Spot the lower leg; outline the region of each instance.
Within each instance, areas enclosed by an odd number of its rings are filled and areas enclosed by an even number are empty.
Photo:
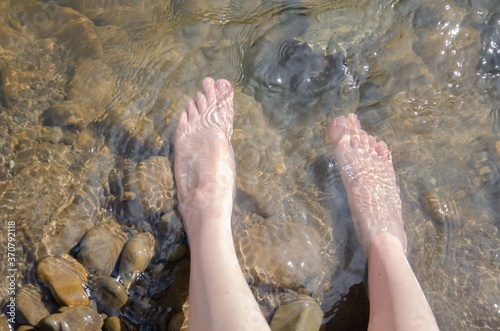
[[[330,130],[330,136],[335,148],[336,159],[340,167],[340,173],[347,192],[349,205],[358,239],[364,247],[368,260],[368,281],[370,304],[370,313],[369,330],[438,330],[432,311],[412,270],[405,256],[407,239],[403,226],[402,210],[400,197],[390,153],[386,145],[368,134],[362,129],[355,115],[351,114],[347,118],[339,117],[333,121]]]
[[[191,252],[191,262],[189,299],[190,305],[189,330],[270,330],[244,278],[236,256],[231,229],[231,219],[235,171],[233,151],[231,144],[233,117],[233,93],[231,85],[226,81],[207,78],[203,82],[203,91],[196,94],[195,100],[190,101],[185,111],[180,116],[175,136],[175,156],[174,169],[177,187],[178,207],[184,222]]]

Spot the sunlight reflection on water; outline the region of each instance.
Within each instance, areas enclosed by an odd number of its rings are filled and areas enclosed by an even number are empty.
[[[50,6],[32,0],[0,1],[0,6],[0,42],[1,97],[0,152],[0,204],[4,218],[17,221],[20,283],[37,281],[32,265],[53,249],[51,239],[42,233],[55,226],[64,208],[80,208],[69,234],[84,232],[109,217],[122,225],[129,237],[136,232],[151,231],[158,240],[164,240],[160,224],[172,207],[153,211],[135,197],[161,196],[173,200],[173,194],[156,187],[148,161],[153,157],[165,157],[165,170],[172,161],[172,137],[179,112],[205,76],[229,79],[235,86],[235,133],[233,138],[239,174],[233,225],[236,233],[258,233],[265,222],[274,225],[276,238],[292,242],[297,252],[307,246],[297,239],[303,234],[315,239],[312,265],[304,256],[282,257],[287,248],[280,246],[279,259],[301,276],[289,283],[314,296],[324,310],[327,329],[364,329],[367,315],[364,291],[355,286],[365,279],[364,256],[350,225],[350,216],[332,153],[325,137],[331,117],[356,111],[366,131],[384,140],[392,151],[403,201],[403,209],[409,241],[408,256],[443,330],[498,329],[500,296],[498,281],[500,274],[500,133],[500,6],[496,1],[428,0],[386,1],[194,1],[97,1],[55,0]],[[183,240],[163,246],[130,295],[131,303],[122,314],[145,328],[167,323],[183,304],[170,304],[169,285],[185,276],[183,267],[176,272],[172,266],[185,264]],[[270,281],[275,293],[262,286],[256,290],[266,313],[276,307],[276,292],[283,292],[275,273],[265,269],[260,279]],[[248,259],[259,259],[260,252],[244,244]],[[343,314],[360,316],[359,322],[344,322]],[[296,239],[290,229],[304,229]],[[162,310],[176,306],[171,313],[162,315]],[[148,186],[144,189],[135,182],[143,180]],[[1,286],[2,304],[7,299]],[[153,300],[159,308],[150,308]]]

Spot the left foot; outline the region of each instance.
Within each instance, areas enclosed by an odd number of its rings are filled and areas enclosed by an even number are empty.
[[[402,209],[400,196],[390,152],[385,143],[377,140],[362,129],[359,121],[354,114],[349,114],[347,118],[342,116],[333,120],[330,129],[330,136],[335,148],[336,160],[340,167],[340,174],[346,190],[350,209],[352,214],[352,218],[358,239],[364,247],[366,253],[369,253],[371,245],[378,236],[388,234],[398,238],[406,251],[407,240],[403,225]]]
[[[230,219],[232,205],[235,175],[234,152],[230,142],[233,129],[233,90],[230,83],[223,79],[215,81],[207,76],[202,83],[203,91],[196,92],[195,100],[190,100],[185,110],[180,116],[176,130],[174,143],[175,149],[174,170],[177,189],[178,207],[188,234],[198,226],[190,224],[201,219],[201,216],[227,216],[222,219]]]

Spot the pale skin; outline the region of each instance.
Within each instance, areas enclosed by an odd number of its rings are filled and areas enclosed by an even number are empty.
[[[175,136],[175,156],[174,169],[177,188],[178,208],[183,219],[191,251],[191,264],[189,298],[189,330],[270,330],[246,282],[238,262],[233,243],[231,228],[231,218],[235,177],[235,164],[231,140],[233,120],[233,89],[228,81],[205,78],[202,83],[202,89],[188,104],[180,116]],[[332,123],[330,133],[346,190],[356,232],[368,256],[370,311],[369,330],[438,330],[432,311],[406,259],[406,235],[403,229],[400,198],[389,150],[383,142],[378,142],[361,129],[359,122],[354,115],[336,118]]]
[[[400,196],[390,152],[385,143],[366,133],[362,128],[355,114],[350,114],[346,117],[339,117],[333,120],[330,129],[330,138],[335,147],[336,160],[340,167],[340,173],[347,193],[349,206],[358,239],[365,249],[368,261],[368,283],[370,306],[369,330],[439,330],[428,302],[405,256],[407,241],[404,229]]]

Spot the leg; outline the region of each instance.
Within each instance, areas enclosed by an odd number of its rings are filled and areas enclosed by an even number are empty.
[[[191,251],[191,262],[189,299],[190,305],[189,330],[270,330],[244,278],[235,253],[231,229],[231,219],[235,173],[234,155],[230,140],[232,135],[233,115],[233,92],[230,83],[225,80],[214,81],[210,78],[205,78],[202,83],[203,91],[196,94],[195,100],[191,100],[179,119],[175,136],[175,156],[174,169],[177,188],[178,208],[183,219]]]
[[[359,122],[353,113],[346,117],[335,118],[330,128],[330,136],[335,148],[336,159],[340,167],[341,177],[345,186],[357,236],[364,248],[368,258],[368,282],[370,302],[370,313],[369,330],[438,330],[433,314],[417,280],[405,256],[407,240],[403,225],[401,202],[390,152],[384,142],[377,142],[375,138],[362,130]]]

